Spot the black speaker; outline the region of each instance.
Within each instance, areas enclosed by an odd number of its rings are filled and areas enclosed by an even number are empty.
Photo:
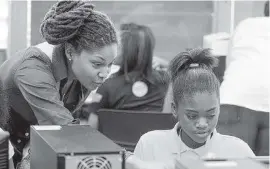
[[[122,148],[96,130],[92,128],[88,125],[73,125],[71,126],[31,126],[30,136],[30,146],[31,156],[30,165],[31,169],[124,169],[125,160],[125,156],[123,148]]]

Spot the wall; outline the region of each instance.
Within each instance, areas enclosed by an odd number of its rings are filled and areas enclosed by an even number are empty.
[[[44,41],[40,33],[40,25],[45,15],[48,11],[50,8],[56,1],[32,1],[31,4],[31,40],[31,45],[35,45],[39,43]]]
[[[213,33],[221,32],[225,32],[230,33],[230,29],[231,15],[231,2],[229,1],[215,1],[214,4],[214,16],[213,14],[214,24]]]
[[[27,1],[9,1],[9,6],[8,25],[8,39],[7,57],[11,57],[13,55],[19,50],[25,48],[26,48],[27,44]]]
[[[149,25],[153,30],[157,40],[156,50],[155,48],[156,55],[169,60],[179,52],[189,48],[201,46],[203,35],[215,32],[230,32],[231,10],[231,1],[227,0],[223,1],[195,1],[173,1],[169,2],[165,1],[154,2],[142,1],[137,2],[133,1],[124,2],[116,1],[102,2],[94,1],[96,8],[102,10],[110,16],[117,26],[123,22],[131,21]],[[12,7],[13,9],[12,15],[17,17],[12,17],[11,27],[10,42],[13,43],[9,45],[11,53],[25,47],[24,35],[26,24],[25,8],[24,8],[26,1],[10,1],[17,4],[21,8]],[[43,41],[39,31],[40,24],[45,14],[48,10],[56,1],[32,1],[31,4],[31,45],[34,45]],[[263,6],[265,1],[235,1],[235,18],[234,25],[236,25],[242,20],[248,17],[255,16],[263,16]]]
[[[236,1],[235,4],[235,22],[235,26],[241,21],[249,17],[255,17],[264,16],[264,5],[265,1]]]
[[[214,24],[213,32],[226,32],[230,33],[231,12],[232,1],[228,0],[225,0],[221,1],[215,1],[214,4],[214,12],[213,19],[214,21],[213,26]],[[233,24],[234,28],[236,27],[238,23],[245,19],[249,17],[258,17],[263,16],[264,7],[265,1],[238,1],[236,0],[235,3],[234,16],[234,20]]]
[[[198,2],[190,1],[178,1],[172,2],[160,1],[156,2],[140,1],[136,2],[132,1],[125,2],[121,1],[100,2],[94,1],[96,8],[108,14],[116,25],[118,27],[120,23],[127,22],[134,22],[147,25],[151,27],[155,35],[157,43],[155,51],[155,55],[169,60],[174,57],[177,53],[186,49],[195,47],[202,46],[203,35],[208,34],[212,32],[212,23],[213,3],[210,1],[196,1]],[[31,20],[32,24],[31,29],[31,44],[34,45],[43,41],[39,32],[39,26],[45,14],[49,8],[54,2],[52,1],[32,1],[32,15]]]

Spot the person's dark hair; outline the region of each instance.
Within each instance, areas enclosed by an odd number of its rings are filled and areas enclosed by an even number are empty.
[[[60,1],[53,5],[45,16],[40,28],[41,33],[44,38],[49,44],[56,45],[67,43],[70,43],[77,50],[88,49],[93,50],[91,49],[101,48],[105,46],[110,44],[117,43],[117,36],[116,31],[113,24],[106,14],[94,10],[94,6],[91,2],[87,1]]]
[[[268,0],[265,2],[264,11],[264,15],[269,17],[269,0]]]
[[[149,77],[152,73],[152,66],[153,52],[155,44],[155,39],[152,30],[148,27],[143,25],[139,25],[134,23],[128,23],[124,24],[121,24],[120,28],[121,32],[121,47],[120,56],[118,56],[120,59],[120,69],[118,73],[118,75],[125,75],[125,77],[127,81],[131,80],[129,76],[128,77],[128,73],[133,72],[139,72],[139,73],[136,78],[135,76],[131,77],[135,80],[139,80],[137,78]]]
[[[217,66],[218,62],[217,58],[212,55],[210,49],[195,48],[188,51],[183,52],[179,54],[170,62],[169,69],[170,76],[172,84],[173,93],[173,97],[175,104],[178,104],[179,100],[186,97],[185,96],[189,97],[193,94],[200,92],[206,92],[215,93],[219,96],[219,89],[220,83],[215,75],[212,70],[213,67]]]

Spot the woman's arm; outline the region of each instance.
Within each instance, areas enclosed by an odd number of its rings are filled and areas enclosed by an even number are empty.
[[[60,99],[60,96],[54,76],[51,69],[49,65],[37,57],[31,57],[26,60],[20,65],[15,73],[14,77],[14,81],[17,86],[21,92],[23,96],[30,106],[34,113],[37,119],[39,124],[57,124],[59,125],[72,123],[74,119],[68,109],[65,108],[63,103]]]

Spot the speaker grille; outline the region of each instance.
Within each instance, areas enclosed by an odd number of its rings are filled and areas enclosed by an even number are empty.
[[[78,165],[77,169],[112,169],[112,166],[110,161],[108,161],[106,157],[102,156],[90,156],[83,158],[78,164]]]

